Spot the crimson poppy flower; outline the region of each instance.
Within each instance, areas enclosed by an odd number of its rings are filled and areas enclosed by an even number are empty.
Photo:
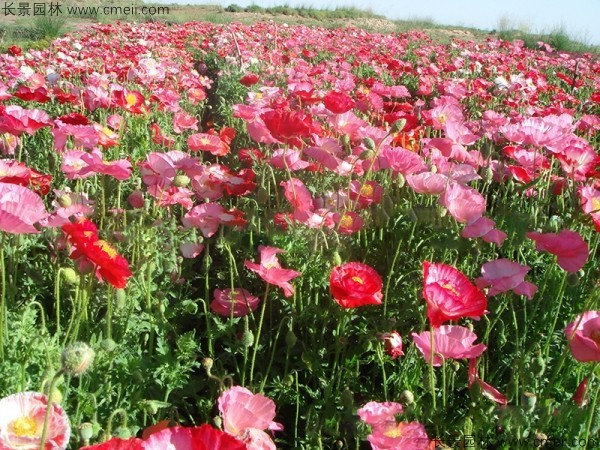
[[[251,73],[244,76],[240,79],[240,83],[245,86],[249,87],[255,84],[259,81],[259,77],[255,74]]]
[[[367,305],[377,305],[382,303],[383,294],[382,293],[382,280],[378,273],[371,267],[365,264],[358,262],[350,262],[333,268],[330,278],[330,291],[335,301],[341,306],[345,308],[354,308]]]
[[[471,283],[467,277],[455,268],[444,264],[423,261],[423,295],[427,303],[427,314],[432,326],[437,327],[450,320],[455,320],[465,317],[469,317],[477,319],[482,315],[487,313],[487,298],[484,293]]]

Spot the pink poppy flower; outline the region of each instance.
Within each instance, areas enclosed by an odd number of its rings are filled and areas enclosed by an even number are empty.
[[[309,212],[314,210],[312,195],[302,181],[296,178],[292,178],[288,181],[283,181],[279,184],[284,187],[284,194],[286,198],[291,204],[295,210]]]
[[[169,427],[150,435],[142,444],[143,450],[163,450],[167,449],[178,450],[241,450],[246,448],[243,442],[223,432],[206,424],[199,427],[183,427],[181,426]]]
[[[35,392],[23,392],[8,396],[0,400],[0,449],[4,450],[23,449],[39,449],[41,444],[41,436],[46,413],[48,406],[48,400],[45,395]],[[44,450],[64,450],[68,446],[70,435],[70,427],[68,417],[62,408],[54,402],[50,407],[51,409]]]
[[[488,218],[482,216],[470,221],[460,233],[461,236],[467,238],[476,238],[481,237],[486,242],[496,244],[499,248],[507,237],[506,233],[505,233],[500,230],[495,229],[495,222]]]
[[[187,142],[189,149],[193,151],[207,151],[213,154],[218,154],[221,150],[221,140],[219,136],[205,133],[196,133],[188,137]]]
[[[258,249],[261,256],[261,262],[259,264],[246,260],[244,264],[246,268],[257,273],[262,279],[268,283],[273,284],[282,288],[286,297],[291,297],[294,293],[294,287],[288,282],[302,274],[296,271],[282,268],[276,255],[285,251],[274,247],[266,247],[261,245]]]
[[[446,188],[443,195],[440,198],[439,203],[448,209],[448,211],[458,222],[467,222],[472,221],[482,216],[485,210],[486,204],[485,198],[478,192],[474,189],[460,184],[456,182],[450,182]]]
[[[444,192],[449,181],[447,176],[438,173],[426,172],[415,174],[410,174],[406,176],[407,183],[415,192],[436,195],[442,194]]]
[[[404,355],[403,349],[402,338],[400,334],[395,331],[391,331],[393,332],[381,333],[378,338],[384,342],[384,346],[386,353],[394,359]]]
[[[181,253],[184,258],[192,259],[197,257],[203,250],[204,246],[202,244],[198,244],[193,242],[185,242],[180,245],[180,249]]]
[[[14,155],[15,150],[20,143],[20,138],[12,134],[8,133],[0,133],[0,154],[4,156],[9,155]]]
[[[86,152],[75,150],[68,151],[63,154],[63,162],[61,169],[68,179],[75,179],[86,178],[98,174],[108,175],[122,181],[128,179],[131,175],[132,170],[131,163],[126,159],[114,161],[104,161],[101,151],[96,148],[90,152]]]
[[[600,361],[600,311],[588,311],[579,315],[574,321],[567,325],[564,331],[566,337],[569,341],[571,352],[573,356],[576,360],[581,362]]]
[[[483,344],[472,345],[477,338],[477,335],[466,327],[450,325],[444,325],[434,329],[433,342],[433,366],[441,366],[443,359],[458,359],[475,358],[481,355],[488,348]],[[416,346],[422,353],[427,363],[431,363],[431,335],[429,331],[425,331],[419,334],[411,333]]]
[[[403,407],[400,403],[394,402],[375,402],[373,401],[368,403],[356,411],[362,421],[372,426],[382,425],[388,422],[396,422],[395,418],[398,414],[403,413]]]
[[[222,316],[227,317],[233,316],[234,317],[241,317],[245,316],[251,311],[255,311],[259,304],[260,300],[259,298],[250,294],[246,289],[237,288],[232,291],[232,289],[225,289],[223,290],[215,289],[214,294],[214,298],[210,306],[212,311]]]
[[[584,213],[589,214],[593,221],[595,226],[595,229],[600,232],[600,190],[596,189],[591,186],[587,186],[579,189],[579,194],[581,203],[581,207]]]
[[[352,234],[357,232],[361,229],[363,222],[361,216],[351,210],[342,214],[334,214],[333,219],[338,226],[338,231],[342,234]]]
[[[33,135],[39,129],[43,127],[52,125],[52,120],[45,111],[34,109],[24,109],[17,105],[10,105],[0,110],[0,133],[9,133],[18,136],[23,132]]]
[[[524,278],[530,269],[529,267],[506,259],[498,259],[485,263],[482,267],[482,277],[475,279],[475,283],[479,289],[489,287],[487,294],[493,296],[512,290],[518,295],[524,295],[531,299],[538,289],[534,284],[524,281]]]
[[[576,272],[584,266],[589,256],[589,250],[588,246],[579,233],[569,230],[563,230],[557,234],[551,233],[527,232],[526,236],[536,242],[536,250],[541,251],[546,251],[557,256],[557,264],[564,270],[571,273]]]
[[[275,168],[282,169],[286,169],[292,171],[302,170],[310,166],[310,163],[301,159],[301,155],[300,151],[293,149],[278,149],[273,152],[272,157],[266,161],[270,164]]]
[[[274,443],[264,430],[279,431],[283,430],[282,425],[273,421],[276,415],[275,402],[261,394],[255,394],[243,387],[235,386],[221,394],[218,400],[218,406],[223,422],[223,431],[244,441],[247,445],[248,450],[254,450],[275,449]]]
[[[383,188],[375,181],[370,181],[362,182],[354,179],[350,184],[350,198],[353,202],[357,202],[361,208],[366,208],[373,204],[377,204],[380,203],[383,192]]]
[[[34,225],[47,217],[48,215],[42,200],[37,194],[25,187],[18,185],[0,182],[0,230],[10,233],[17,234],[26,234],[39,233]]]
[[[422,450],[426,450],[430,449],[430,441],[428,437],[424,426],[418,422],[399,422],[397,423],[388,423],[380,427],[374,428],[372,432],[367,438],[371,445],[372,450],[397,450],[401,449]]]
[[[198,125],[197,127],[198,120],[194,117],[184,112],[175,112],[173,119],[173,130],[176,134],[180,134],[187,130],[198,130]]]
[[[427,314],[432,326],[437,327],[449,320],[456,320],[466,316],[477,319],[482,315],[487,313],[487,297],[477,287],[473,285],[467,277],[455,268],[441,263],[431,263],[423,261],[423,295],[427,303]]]
[[[471,388],[474,383],[477,383],[481,391],[481,394],[487,398],[501,405],[507,405],[508,401],[507,397],[504,395],[494,387],[480,379],[477,373],[477,358],[472,358],[469,360],[468,379],[468,387]]]
[[[246,222],[243,216],[243,212],[234,208],[230,210],[226,210],[222,205],[214,203],[203,203],[192,208],[182,219],[182,223],[186,228],[193,227],[199,228],[205,237],[211,237],[218,229],[221,224],[232,226],[245,226]]]

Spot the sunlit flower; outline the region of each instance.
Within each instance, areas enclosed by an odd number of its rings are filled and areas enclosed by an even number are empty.
[[[360,262],[350,262],[342,265],[334,267],[330,276],[330,291],[335,301],[341,306],[345,308],[354,308],[367,305],[377,305],[382,303],[383,294],[382,293],[382,280],[376,270],[369,266]]]

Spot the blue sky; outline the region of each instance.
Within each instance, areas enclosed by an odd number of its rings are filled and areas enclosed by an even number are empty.
[[[489,30],[498,28],[499,21],[504,17],[517,28],[523,25],[533,32],[551,30],[561,26],[573,37],[587,43],[600,45],[600,0],[504,0],[498,1],[484,0],[406,0],[374,1],[368,2],[357,0],[324,0],[320,1],[310,0],[232,0],[168,0],[183,3],[220,4],[224,6],[234,3],[244,7],[253,4],[267,7],[280,5],[334,8],[338,6],[353,6],[365,9],[369,8],[374,12],[385,16],[391,19],[430,18],[441,24],[472,26]]]

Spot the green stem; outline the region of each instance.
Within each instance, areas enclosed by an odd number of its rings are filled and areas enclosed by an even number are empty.
[[[433,409],[435,413],[436,408],[437,410],[436,403],[435,383],[434,374],[434,370],[433,368],[435,351],[434,334],[434,329],[432,325],[430,328],[430,352],[429,375],[429,381],[433,404]]]
[[[594,419],[595,414],[598,414],[598,410],[597,412],[596,407],[600,391],[600,383],[597,387],[593,402],[592,403],[590,409],[589,417],[586,429],[585,439],[586,445],[586,449],[588,448],[588,444],[591,430]],[[597,363],[594,365],[596,366],[599,364]]]
[[[53,409],[52,398],[53,393],[55,384],[59,377],[64,373],[62,369],[55,374],[50,383],[47,398],[47,403],[44,421],[42,431],[40,442],[40,450],[45,450],[46,437],[50,418],[50,414]]]
[[[6,239],[6,233],[0,232],[1,236],[0,245],[0,273],[1,281],[0,304],[0,360],[4,362],[4,338],[7,333],[5,333],[6,322],[5,318],[6,312],[5,302],[6,294],[6,271],[4,257],[4,247]]]
[[[254,346],[251,360],[250,375],[250,385],[252,385],[254,377],[254,370],[256,357],[260,341],[261,333],[265,315],[268,294],[270,289],[270,284],[267,285],[265,293],[261,307],[261,311],[258,325],[257,334],[254,341]]]

